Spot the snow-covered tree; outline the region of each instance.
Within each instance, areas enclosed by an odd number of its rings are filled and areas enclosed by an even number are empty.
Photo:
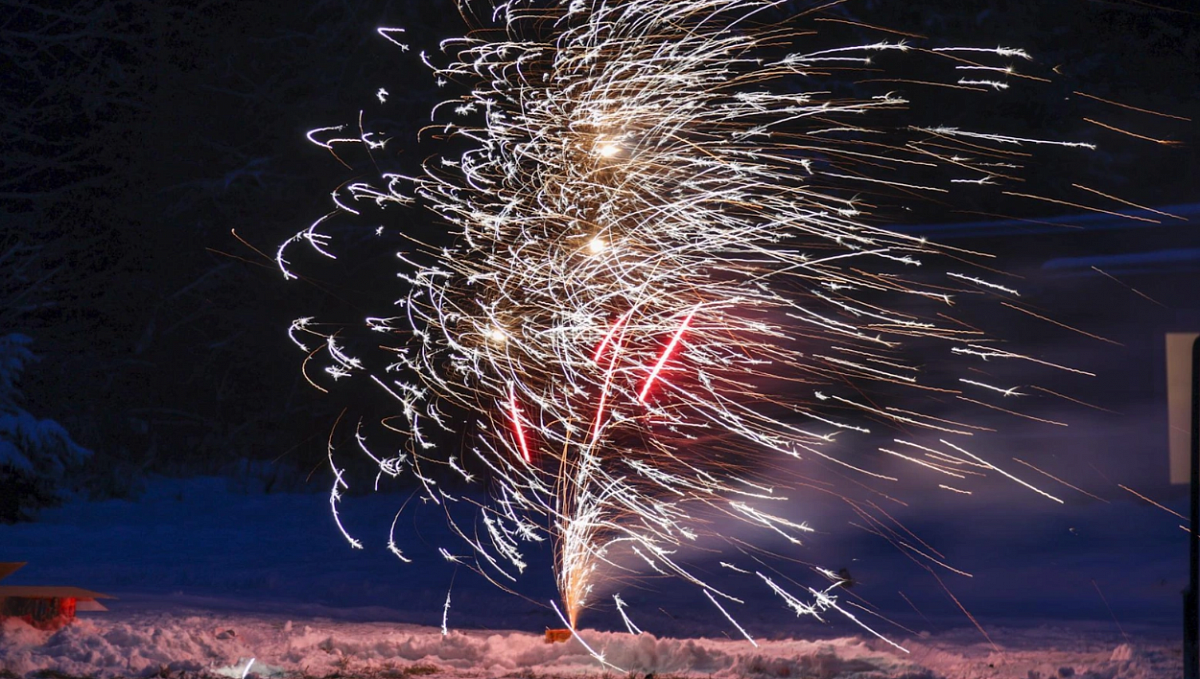
[[[65,480],[66,472],[92,454],[76,443],[59,423],[51,419],[40,419],[23,408],[18,383],[21,375],[28,365],[38,359],[30,348],[33,339],[21,333],[0,335],[0,522],[10,523],[31,518],[36,510],[60,500],[66,486]]]

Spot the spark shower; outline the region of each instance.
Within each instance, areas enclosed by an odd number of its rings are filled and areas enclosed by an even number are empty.
[[[440,147],[417,171],[355,178],[333,192],[335,210],[281,245],[277,261],[286,278],[296,278],[289,251],[302,243],[333,259],[340,244],[327,225],[371,210],[422,209],[428,231],[399,234],[410,244],[396,253],[395,305],[362,321],[390,360],[375,366],[318,319],[297,319],[290,336],[307,354],[304,373],[321,390],[340,377],[370,381],[398,410],[404,448],[385,455],[358,434],[359,447],[385,477],[410,476],[431,503],[473,502],[477,521],[453,525],[471,556],[442,548],[443,557],[468,564],[503,587],[515,587],[533,543],[553,544],[560,614],[573,629],[582,611],[611,596],[631,633],[638,629],[616,586],[642,573],[687,580],[749,639],[736,617],[742,599],[711,583],[687,563],[689,551],[735,519],[744,555],[760,535],[804,549],[803,498],[832,490],[805,481],[794,470],[821,464],[867,483],[888,484],[904,469],[930,476],[934,492],[969,493],[982,476],[1000,476],[1054,499],[987,458],[972,411],[1014,411],[1018,389],[966,369],[1035,363],[1038,369],[1080,371],[1024,355],[958,315],[961,300],[1018,301],[1021,295],[984,254],[957,250],[886,228],[898,204],[945,205],[986,192],[1034,199],[1019,183],[1022,168],[1051,146],[1086,154],[1091,145],[906,119],[918,98],[986,98],[1048,82],[1028,53],[1007,46],[939,46],[815,7],[779,24],[782,3],[753,0],[576,0],[513,2],[458,4],[470,31],[418,56],[404,28],[379,28],[402,59],[421,59],[448,98],[433,106],[423,136]],[[796,575],[811,584],[786,582],[748,557],[720,564],[800,614],[856,616],[838,600],[842,576],[820,566]],[[334,153],[354,147],[383,158],[398,144],[361,120],[356,124],[312,130],[310,140]],[[453,473],[488,490],[486,501],[456,496],[436,482],[437,473]],[[431,430],[471,431],[460,451],[433,444]],[[331,446],[334,517],[347,480]],[[829,31],[872,36],[863,44],[822,45]],[[922,563],[949,568],[911,539],[902,547]],[[960,418],[922,408],[934,402],[953,405]],[[402,561],[410,560],[392,534],[387,545]],[[891,431],[888,446],[877,446],[869,436]],[[394,230],[362,218],[362,230]]]

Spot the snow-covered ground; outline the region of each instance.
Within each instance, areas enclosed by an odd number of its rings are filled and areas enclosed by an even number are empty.
[[[460,675],[464,677],[549,677],[587,673],[699,674],[720,677],[795,677],[829,679],[1008,678],[1084,678],[1175,679],[1181,673],[1180,648],[1166,639],[1121,636],[1089,630],[1038,627],[1028,630],[991,629],[992,646],[973,629],[896,639],[909,653],[857,636],[823,639],[750,642],[708,638],[680,639],[612,632],[582,632],[583,640],[612,665],[604,668],[579,642],[548,644],[534,633],[510,631],[452,631],[444,637],[438,628],[386,623],[351,623],[324,618],[292,619],[245,613],[215,613],[182,608],[172,612],[91,614],[57,633],[41,632],[23,624],[7,623],[0,647],[0,658],[8,671],[26,676],[48,669],[81,677],[144,677],[165,672],[206,672],[238,678],[245,672],[265,678],[288,675],[399,678],[417,674]]]
[[[437,547],[456,548],[439,510],[411,502],[396,527],[396,542],[415,563],[403,564],[384,548],[392,519],[408,495],[386,494],[346,498],[341,515],[347,528],[367,549],[351,550],[330,519],[327,499],[311,494],[239,493],[221,478],[154,482],[138,501],[77,502],[44,513],[38,523],[0,527],[0,561],[30,561],[4,584],[71,584],[116,595],[109,612],[81,614],[79,622],[53,635],[10,621],[0,631],[0,667],[22,677],[49,669],[75,676],[149,676],[166,670],[242,675],[251,657],[250,674],[375,676],[393,679],[427,673],[468,676],[547,677],[581,672],[621,674],[598,662],[577,643],[545,645],[540,633],[558,622],[544,604],[554,597],[546,554],[533,554],[519,598],[438,557]],[[801,554],[849,569],[858,584],[838,595],[859,617],[909,652],[902,652],[835,615],[824,622],[796,617],[768,592],[730,609],[760,645],[745,641],[711,604],[692,589],[658,581],[626,584],[621,591],[632,619],[652,634],[628,635],[610,603],[585,613],[583,639],[620,670],[637,673],[878,679],[932,677],[1119,677],[1176,679],[1180,675],[1179,594],[1185,573],[1186,537],[1174,517],[1145,503],[1115,502],[1046,507],[1003,504],[916,511],[904,521],[974,576],[931,576],[889,546],[808,502],[805,509],[819,532]],[[451,600],[445,638],[440,628],[447,591]],[[976,629],[955,599],[981,623]]]
[[[422,674],[473,677],[546,677],[581,674],[632,673],[734,677],[809,677],[815,679],[1019,678],[1176,679],[1181,671],[1179,644],[1166,640],[1046,627],[1023,630],[997,629],[989,632],[994,646],[980,639],[977,630],[967,630],[897,639],[909,652],[903,653],[882,642],[854,636],[827,639],[761,641],[757,647],[743,640],[657,638],[649,634],[582,632],[583,640],[612,664],[605,668],[577,641],[547,645],[539,635],[512,631],[453,631],[444,636],[438,628],[389,623],[368,623],[209,612],[183,608],[169,612],[92,614],[54,635],[11,622],[4,627],[0,650],[5,670],[29,677],[46,668],[71,675],[100,677],[160,675],[169,672],[203,672],[240,678],[245,672],[262,677],[293,676],[357,676],[395,679]]]

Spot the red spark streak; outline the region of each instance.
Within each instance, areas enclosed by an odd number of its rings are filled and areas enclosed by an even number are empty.
[[[592,445],[596,442],[600,434],[604,411],[608,393],[614,371],[616,366],[616,362],[620,347],[624,337],[624,332],[622,332],[615,345],[610,359],[605,381],[600,397],[596,417],[593,425],[592,436]],[[613,331],[610,331],[610,336],[632,311],[631,308],[618,322]],[[597,355],[599,355],[599,349]]]
[[[699,305],[689,313],[664,350],[655,365],[647,379],[638,397],[639,402],[644,403],[651,387],[658,375],[680,341],[691,320],[699,307]]]
[[[510,412],[516,437],[524,459],[526,463],[531,463],[531,456],[525,436],[519,420],[520,413],[514,389],[510,384]]]
[[[616,333],[623,325],[628,318],[632,313],[633,309],[629,309],[615,322],[602,341],[597,347],[592,358],[593,363],[598,363],[603,352]]]

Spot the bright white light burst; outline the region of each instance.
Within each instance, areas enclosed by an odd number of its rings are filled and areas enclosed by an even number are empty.
[[[994,97],[1025,53],[1007,48],[928,49],[889,39],[855,46],[823,47],[820,32],[844,25],[806,18],[805,30],[776,22],[779,3],[750,0],[577,0],[535,3],[512,0],[484,14],[482,30],[442,43],[446,64],[421,54],[438,82],[457,94],[433,107],[433,135],[445,143],[417,176],[392,174],[348,184],[335,192],[336,217],[374,206],[419,204],[453,243],[404,251],[395,314],[367,319],[395,360],[375,370],[308,319],[293,325],[293,338],[318,337],[339,375],[365,375],[399,403],[412,445],[398,457],[384,458],[361,445],[386,475],[413,474],[434,504],[450,499],[429,470],[442,467],[492,485],[475,525],[456,525],[479,570],[501,583],[516,582],[530,542],[554,541],[558,589],[569,623],[607,591],[613,574],[664,573],[692,582],[732,622],[740,602],[687,567],[687,549],[713,533],[710,522],[735,519],[798,545],[811,527],[785,515],[790,459],[814,460],[879,483],[896,478],[850,458],[871,429],[901,424],[910,434],[868,460],[903,459],[960,494],[968,475],[998,470],[969,448],[974,427],[920,413],[905,393],[1011,406],[1015,389],[974,379],[938,387],[921,369],[933,346],[941,362],[1021,361],[1025,356],[996,347],[981,331],[953,319],[956,296],[1017,296],[971,263],[979,258],[881,227],[877,204],[948,196],[1012,182],[1030,147],[1061,142],[989,134],[945,125],[906,125],[907,95]],[[821,586],[795,592],[748,561],[722,564],[778,596],[798,614],[850,613],[836,600],[837,574],[815,568]],[[321,128],[308,136],[326,148],[358,144],[375,153],[385,142],[360,128]],[[303,240],[330,258],[335,244],[322,219],[280,247],[279,264],[290,278],[286,247]],[[474,440],[463,451],[439,449],[426,436],[431,427],[457,431],[477,425]],[[915,83],[888,70],[912,58],[947,77]],[[960,80],[963,66],[988,70],[988,81]],[[474,415],[466,422],[448,420],[447,404]],[[401,29],[387,28],[380,35],[403,46]],[[347,481],[338,470],[334,509]],[[621,619],[636,629],[618,597]]]

